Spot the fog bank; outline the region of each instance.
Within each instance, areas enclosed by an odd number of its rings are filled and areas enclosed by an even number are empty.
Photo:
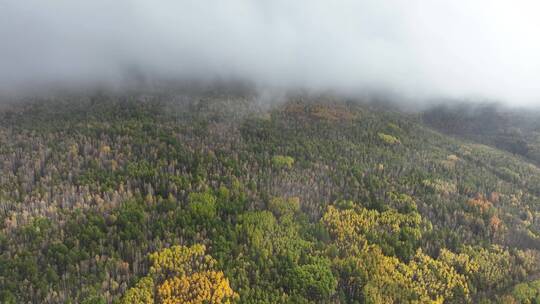
[[[148,83],[158,79],[193,80],[238,79],[248,81],[262,87],[332,90],[345,92],[386,91],[409,98],[428,99],[434,97],[463,98],[486,98],[500,100],[509,104],[540,105],[540,38],[536,32],[540,25],[540,19],[536,15],[540,8],[540,3],[533,1],[430,0],[358,1],[339,0],[333,1],[311,0],[286,1],[210,0],[24,0],[0,0],[0,93],[54,85],[81,86],[120,86],[134,81]]]

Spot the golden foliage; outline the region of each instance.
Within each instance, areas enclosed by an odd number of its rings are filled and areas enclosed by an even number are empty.
[[[173,273],[177,275],[182,276],[192,272],[211,269],[215,266],[216,262],[211,256],[205,254],[206,249],[204,245],[197,244],[190,247],[182,246],[173,246],[151,254],[149,257],[152,264],[150,271],[151,274],[162,274]]]
[[[442,258],[434,259],[421,251],[417,250],[410,262],[406,263],[395,257],[385,255],[379,245],[369,243],[373,239],[369,235],[380,237],[385,235],[392,236],[400,235],[405,230],[413,235],[420,236],[422,220],[418,213],[401,214],[394,210],[380,212],[363,208],[349,204],[347,209],[342,210],[330,205],[322,220],[342,254],[337,254],[334,263],[345,274],[340,283],[345,286],[349,297],[360,300],[366,303],[442,303],[447,300],[458,299],[465,302],[469,300],[469,286],[465,275],[457,271],[453,265],[465,267],[470,273],[480,268],[474,264],[470,265],[467,255],[456,255],[443,249]]]
[[[424,254],[419,250],[409,264],[401,262],[396,258],[384,255],[378,246],[370,245],[365,252],[334,261],[339,268],[346,269],[356,269],[342,283],[350,293],[351,298],[361,299],[366,303],[443,303],[448,300],[457,299],[463,302],[469,302],[469,288],[465,276],[459,273],[450,265],[444,261],[434,259]]]
[[[107,145],[102,145],[100,148],[100,153],[105,155],[110,153],[111,151],[111,147]]]
[[[355,270],[343,283],[349,291],[351,298],[362,299],[367,303],[392,303],[407,302],[413,297],[407,288],[407,279],[400,266],[400,262],[397,258],[385,256],[378,246],[369,246],[365,252],[336,261],[339,268],[345,269],[353,267]]]
[[[402,227],[417,227],[421,224],[422,220],[418,213],[402,214],[394,210],[385,211],[381,213],[375,210],[369,210],[364,208],[358,207],[352,209],[340,210],[333,206],[329,206],[327,211],[323,216],[322,220],[330,233],[342,247],[347,248],[353,246],[361,250],[367,248],[367,241],[365,234],[369,232],[374,233],[399,233]],[[421,230],[412,230],[419,236]]]
[[[77,156],[79,152],[79,148],[77,144],[72,144],[69,148],[69,153],[72,157],[76,157]]]
[[[197,304],[204,304],[230,303],[239,296],[230,287],[229,281],[221,271],[215,270],[216,260],[205,254],[205,245],[195,245],[190,247],[182,246],[173,246],[151,254],[149,257],[152,264],[149,275],[143,278],[132,288],[128,290],[122,299],[123,304],[132,303],[151,304],[157,298],[157,303],[170,304],[176,303]]]
[[[143,278],[132,288],[127,291],[121,301],[121,304],[154,304],[154,295],[153,291],[154,287],[154,282],[152,278],[147,276]]]
[[[419,303],[444,303],[445,299],[450,299],[457,295],[464,299],[468,298],[469,292],[467,281],[464,275],[460,274],[450,265],[440,260],[436,260],[426,255],[419,249],[414,258],[409,264],[407,268],[408,276],[410,280],[412,288],[418,296]]]
[[[480,267],[479,264],[468,255],[464,253],[457,254],[443,248],[439,255],[439,259],[449,265],[453,266],[459,273],[463,274],[467,277],[470,277],[479,270]]]
[[[201,272],[196,272],[188,276],[177,276],[167,280],[157,288],[157,294],[161,304],[174,304],[178,303],[191,304],[201,304],[230,303],[230,299],[238,297],[231,288],[228,279],[225,278],[222,272],[210,271],[205,271]]]

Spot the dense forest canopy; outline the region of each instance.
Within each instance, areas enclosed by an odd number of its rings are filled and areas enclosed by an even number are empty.
[[[481,122],[482,115],[461,116],[456,110],[438,108],[419,114],[406,114],[389,107],[375,106],[328,95],[291,95],[284,102],[270,106],[260,103],[256,94],[220,91],[179,94],[100,94],[37,99],[2,106],[0,117],[0,303],[436,303],[537,303],[540,299],[540,172],[534,152],[533,127],[519,139],[506,133],[513,123],[512,116],[503,124],[491,113],[487,123]],[[498,138],[523,140],[528,151],[508,149],[493,140]],[[479,129],[490,136],[486,142],[467,136]],[[428,126],[466,138],[450,137]]]

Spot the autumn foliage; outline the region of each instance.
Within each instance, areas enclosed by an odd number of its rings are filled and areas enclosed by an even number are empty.
[[[193,304],[211,304],[228,303],[239,296],[231,288],[228,280],[221,271],[215,271],[216,261],[210,256],[205,254],[205,248],[202,244],[189,247],[181,246],[173,246],[151,254],[149,258],[152,263],[149,275],[141,279],[134,287],[127,291],[122,303],[151,303],[174,304],[178,303]]]

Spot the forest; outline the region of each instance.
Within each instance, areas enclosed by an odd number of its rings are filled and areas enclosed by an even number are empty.
[[[0,303],[82,303],[86,304],[181,303],[540,303],[540,170],[535,153],[535,125],[519,138],[500,131],[484,141],[472,136],[475,119],[464,117],[449,108],[434,108],[422,113],[406,113],[392,107],[326,94],[290,94],[278,102],[262,101],[257,94],[219,91],[68,95],[16,100],[0,104]],[[498,133],[520,142],[501,147]],[[472,123],[456,123],[458,116]]]

